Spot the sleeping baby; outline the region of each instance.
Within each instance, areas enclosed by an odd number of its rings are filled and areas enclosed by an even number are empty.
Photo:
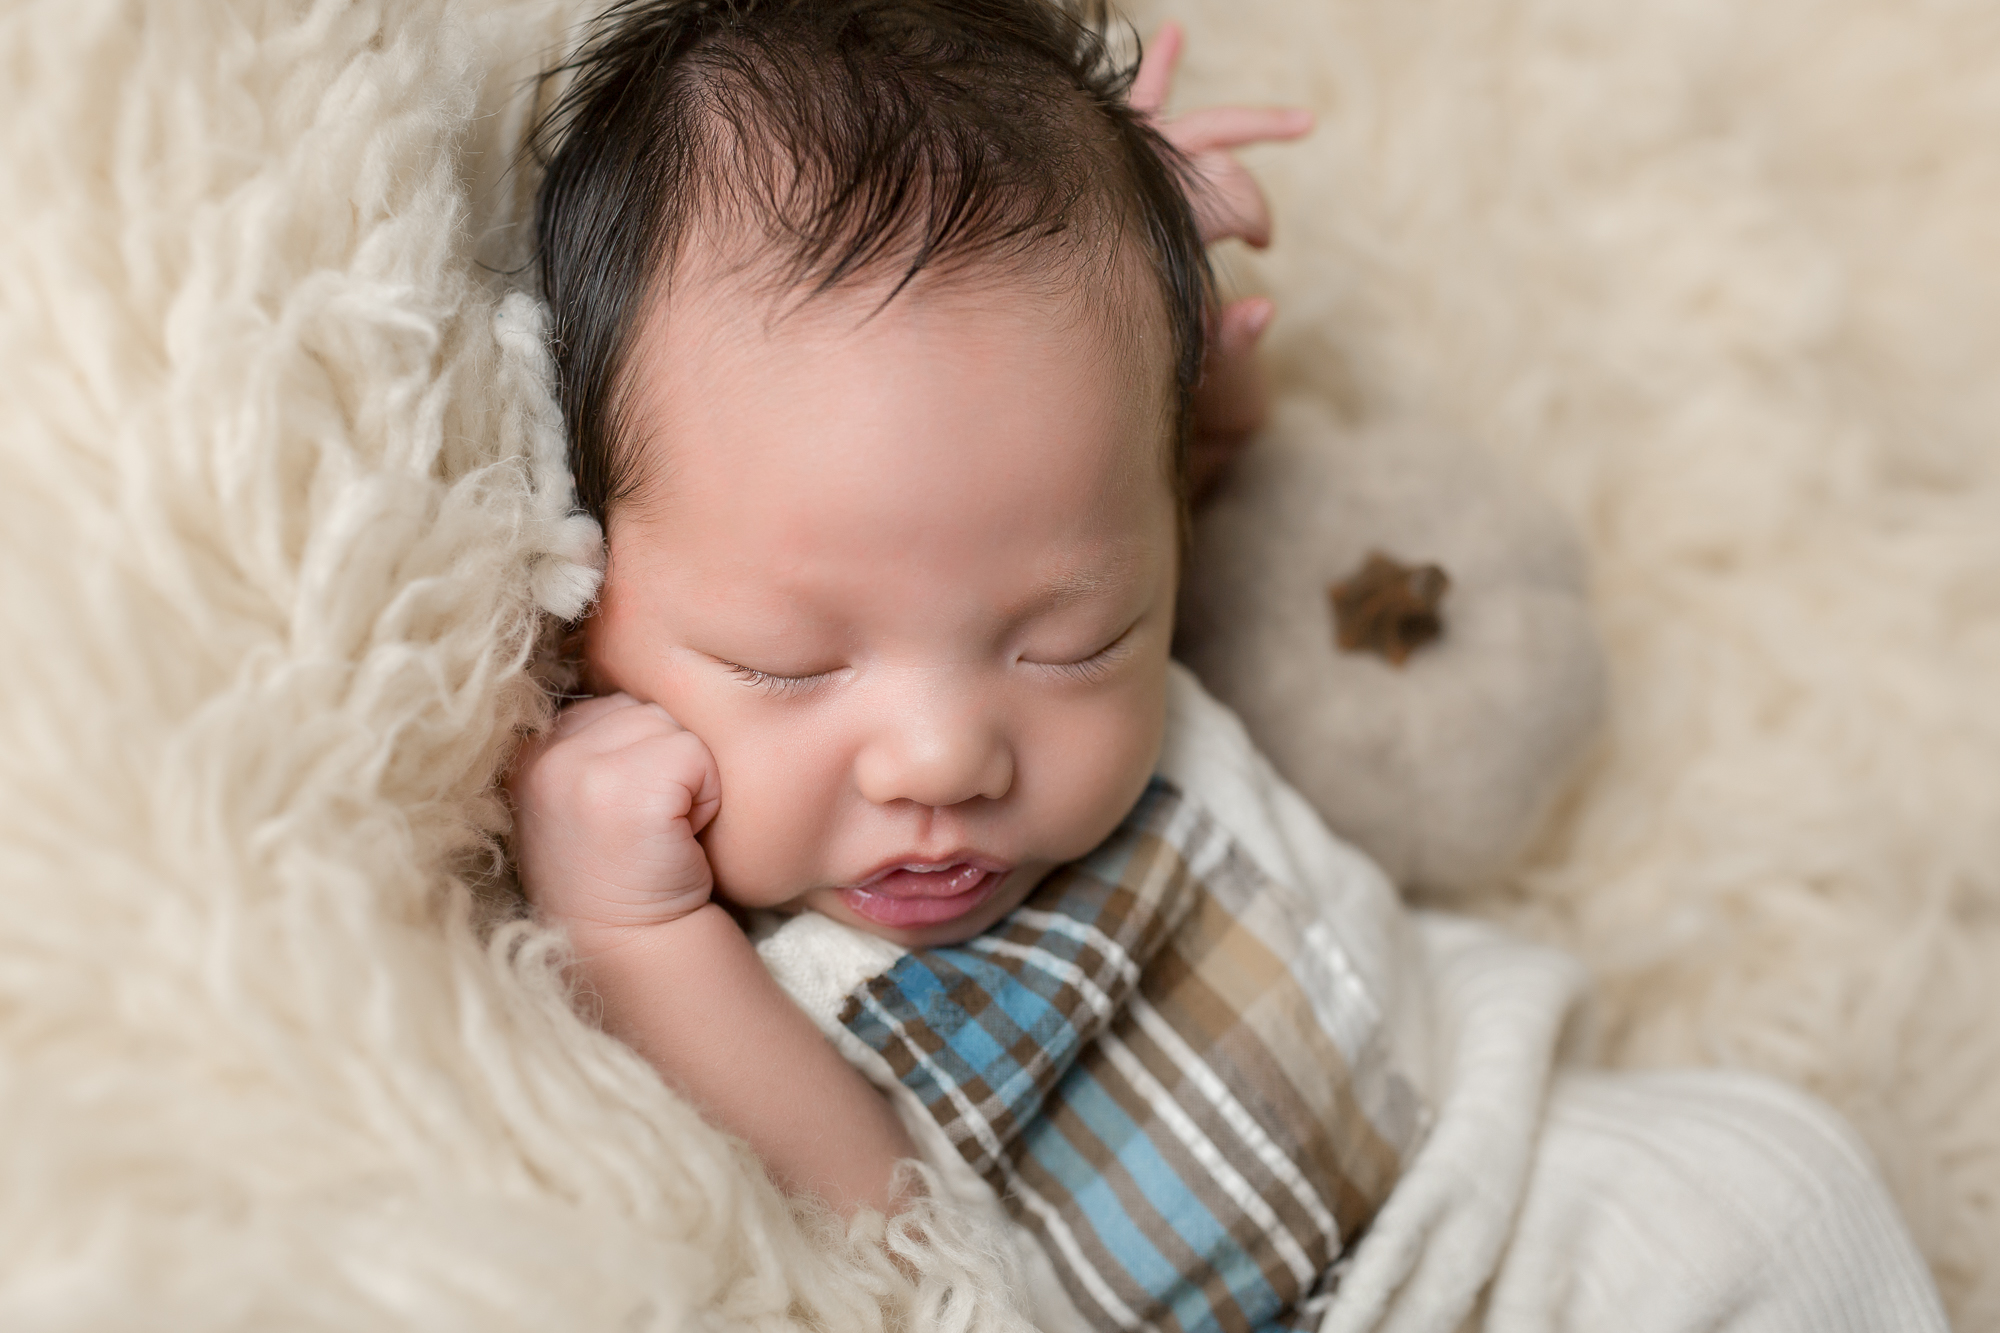
[[[581,641],[588,689],[515,764],[516,863],[539,916],[564,930],[604,1022],[793,1192],[891,1212],[904,1158],[1014,1246],[1027,1314],[1044,1330],[1461,1327],[1942,1328],[1928,1278],[1848,1133],[1812,1102],[1755,1079],[1715,1074],[1613,1078],[1557,1070],[1556,1046],[1579,986],[1570,962],[1470,923],[1408,914],[1377,870],[1334,838],[1169,654],[1186,512],[1202,471],[1256,420],[1249,356],[1269,303],[1215,307],[1203,245],[1225,234],[1262,242],[1262,202],[1227,150],[1304,131],[1298,113],[1231,109],[1160,122],[1173,33],[1135,74],[1110,58],[1097,25],[1044,0],[656,0],[618,5],[595,29],[545,130],[540,260],[580,503],[605,523],[610,562]]]

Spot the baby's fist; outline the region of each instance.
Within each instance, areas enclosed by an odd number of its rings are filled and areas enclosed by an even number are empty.
[[[574,927],[612,928],[661,924],[692,913],[709,899],[713,876],[697,836],[719,809],[721,780],[708,747],[657,706],[616,694],[582,701],[563,710],[551,731],[526,743],[507,782],[516,812],[514,849],[522,886],[544,920]]]

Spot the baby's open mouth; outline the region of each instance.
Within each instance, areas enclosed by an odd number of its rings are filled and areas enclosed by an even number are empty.
[[[939,865],[903,865],[880,872],[863,883],[840,889],[840,897],[848,908],[868,920],[893,928],[912,928],[939,924],[960,918],[984,903],[1005,876],[1005,870],[960,861]]]

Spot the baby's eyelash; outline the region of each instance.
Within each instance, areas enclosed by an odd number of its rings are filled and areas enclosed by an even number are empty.
[[[725,661],[724,665],[731,675],[747,684],[771,694],[785,695],[798,692],[809,687],[823,678],[825,673],[818,673],[800,676],[785,676],[766,672]]]
[[[1069,662],[1040,664],[1060,673],[1085,682],[1094,682],[1103,678],[1128,652],[1129,629],[1116,639],[1085,658]]]

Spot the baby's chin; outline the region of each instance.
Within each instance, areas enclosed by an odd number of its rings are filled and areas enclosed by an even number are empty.
[[[1021,904],[1054,868],[1052,863],[1036,862],[993,874],[992,882],[975,889],[976,901],[968,902],[963,910],[943,920],[906,922],[898,919],[902,914],[862,900],[856,890],[829,888],[814,889],[777,909],[789,913],[812,910],[859,931],[913,950],[960,944],[986,931]]]

